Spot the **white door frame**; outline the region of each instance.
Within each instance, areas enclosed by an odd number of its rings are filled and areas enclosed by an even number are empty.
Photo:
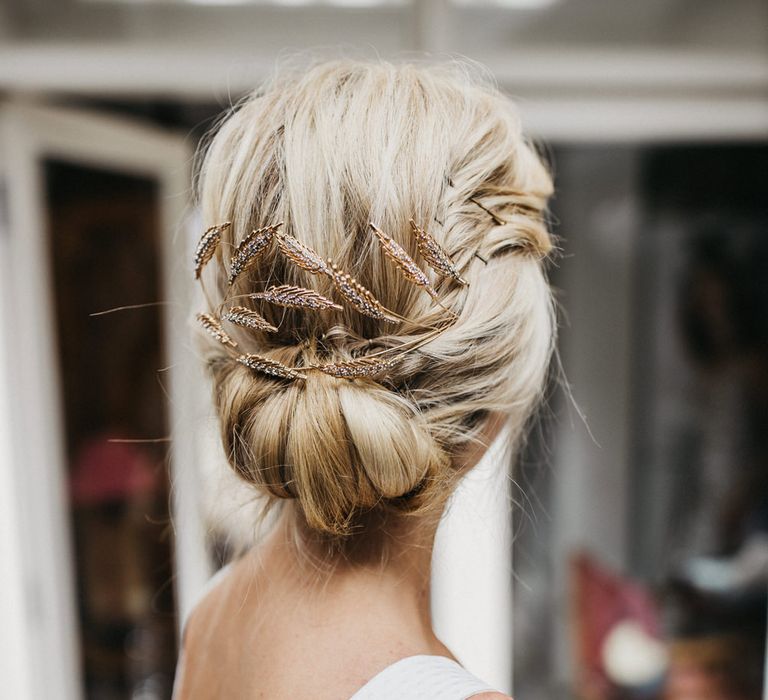
[[[194,359],[188,349],[185,301],[190,295],[184,222],[188,207],[190,148],[179,136],[102,114],[16,101],[0,104],[0,221],[0,526],[0,552],[3,556],[0,639],[0,677],[13,698],[82,698],[82,690],[71,535],[66,493],[63,421],[44,203],[42,159],[49,156],[79,163],[149,176],[158,182],[162,238],[162,298],[174,302],[167,307],[164,341],[169,368],[170,423],[173,433],[186,431],[197,396],[189,374]],[[177,529],[175,544],[176,595],[180,614],[184,614],[192,597],[209,575],[195,493],[196,453],[189,439],[172,443],[173,516]]]

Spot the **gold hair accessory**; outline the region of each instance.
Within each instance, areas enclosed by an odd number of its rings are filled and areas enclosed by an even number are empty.
[[[294,368],[289,367],[278,361],[256,354],[245,354],[237,356],[236,360],[251,369],[277,377],[289,379],[302,379],[305,377]]]
[[[267,321],[263,316],[257,312],[242,306],[232,306],[222,318],[236,325],[256,330],[262,330],[275,333],[278,329]]]
[[[340,294],[360,312],[373,318],[395,323],[404,319],[388,310],[374,297],[372,293],[360,284],[355,278],[339,269],[329,258],[327,262],[326,271]]]
[[[422,270],[399,244],[389,236],[384,233],[374,224],[370,221],[369,226],[379,241],[384,252],[396,265],[406,279],[423,288],[428,292],[433,299],[437,299],[437,293],[432,287],[427,276]]]
[[[397,357],[386,359],[387,358],[369,357],[364,356],[353,360],[319,365],[310,365],[309,368],[316,368],[329,375],[341,378],[354,378],[370,376],[375,376],[386,370],[391,369],[401,358]]]
[[[223,222],[225,223],[213,226],[206,230],[200,240],[196,249],[194,260],[195,279],[199,279],[203,268],[212,258],[216,251],[220,242],[222,232],[231,226],[231,222]]]
[[[313,274],[324,274],[330,278],[339,293],[360,312],[377,319],[397,322],[403,319],[387,309],[374,297],[372,293],[360,284],[355,278],[339,269],[330,258],[324,260],[318,253],[289,234],[278,232],[277,237],[278,247],[285,257],[299,267]]]
[[[326,261],[323,260],[321,256],[309,247],[303,244],[294,237],[288,234],[281,232],[277,236],[278,246],[283,255],[299,267],[313,274],[328,273]]]
[[[237,278],[265,253],[272,241],[276,241],[279,253],[302,270],[329,278],[338,294],[361,314],[393,323],[409,320],[383,306],[379,300],[353,277],[338,267],[331,258],[325,258],[290,234],[279,230],[281,222],[251,231],[236,248],[230,260],[228,282],[230,287]],[[302,366],[291,367],[266,356],[249,353],[237,353],[234,359],[250,369],[272,377],[286,379],[305,379],[305,371],[316,370],[337,378],[373,378],[394,367],[405,353],[416,349],[450,327],[459,318],[457,313],[447,308],[451,315],[447,322],[437,326],[429,326],[430,330],[426,335],[401,345],[347,360]],[[261,292],[238,295],[286,307],[319,310],[343,310],[344,306],[312,289],[284,284],[270,287]],[[236,344],[222,326],[221,320],[252,330],[275,332],[279,330],[257,311],[241,306],[231,306],[220,319],[212,314],[198,314],[197,319],[210,335],[228,348],[237,348]],[[426,274],[398,243],[370,221],[370,226],[388,259],[392,260],[405,278],[418,287],[426,290],[437,304],[445,309]],[[446,251],[428,233],[418,228],[411,220],[420,253],[436,272],[464,284],[469,284],[461,278]],[[230,226],[229,221],[206,230],[198,246],[195,258],[195,277],[199,279],[202,268],[213,256],[220,242],[221,232]],[[227,294],[219,309],[234,297]],[[398,355],[386,355],[399,350]]]
[[[463,285],[469,285],[469,282],[462,278],[447,253],[427,231],[417,226],[414,220],[410,219],[411,228],[416,240],[419,252],[424,259],[437,273],[454,279]]]
[[[264,300],[277,305],[292,308],[301,308],[324,309],[332,308],[340,310],[344,308],[330,299],[313,290],[293,285],[270,286],[266,291],[248,295],[252,298]]]
[[[223,328],[220,322],[216,318],[209,314],[203,313],[198,313],[196,317],[199,322],[206,331],[214,338],[224,345],[234,348],[238,346],[237,345]]]
[[[277,230],[284,222],[280,222],[271,226],[267,226],[253,231],[243,239],[234,252],[231,259],[228,283],[231,287],[237,277],[249,267],[264,253]]]

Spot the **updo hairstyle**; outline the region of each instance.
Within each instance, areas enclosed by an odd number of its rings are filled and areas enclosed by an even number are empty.
[[[427,271],[443,305],[460,315],[450,328],[403,358],[384,378],[341,379],[316,372],[301,382],[269,377],[237,362],[204,332],[198,338],[210,377],[224,451],[234,472],[274,502],[291,499],[304,532],[338,544],[355,535],[374,537],[369,523],[391,523],[418,516],[439,516],[462,471],[458,456],[476,440],[490,412],[504,412],[518,436],[541,395],[553,344],[555,322],[543,261],[552,246],[543,211],[554,188],[548,170],[523,133],[515,106],[472,68],[456,62],[436,65],[339,60],[320,63],[302,71],[282,71],[224,115],[202,150],[197,184],[204,225],[228,221],[217,257],[203,271],[209,304],[216,305],[228,292],[249,304],[247,295],[272,284],[300,285],[334,297],[329,282],[288,264],[277,255],[266,255],[227,288],[229,254],[251,230],[283,221],[282,230],[337,262],[388,307],[411,321],[395,324],[371,318],[348,307],[317,312],[253,304],[279,331],[270,333],[228,326],[240,347],[292,366],[350,359],[364,353],[412,342],[445,317],[446,311],[404,278],[377,246],[369,226],[372,221],[418,260],[410,219],[426,230],[448,251],[468,286]]]

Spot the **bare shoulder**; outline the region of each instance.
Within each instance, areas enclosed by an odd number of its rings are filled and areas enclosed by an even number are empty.
[[[511,696],[505,695],[499,692],[491,691],[487,692],[483,692],[472,696],[468,700],[513,700]]]
[[[209,580],[203,588],[198,594],[187,616],[182,625],[182,639],[185,643],[189,635],[188,628],[198,626],[194,621],[206,617],[217,605],[222,594],[224,588],[223,584],[228,575],[231,579],[231,571],[234,566],[230,563],[217,571]]]
[[[226,646],[220,643],[221,639],[229,639],[229,621],[232,616],[227,614],[227,603],[232,597],[229,592],[233,579],[233,565],[227,565],[215,574],[198,594],[182,625],[181,645],[175,678],[173,700],[187,700],[191,697],[221,697],[220,690],[221,676],[210,670],[222,667],[225,659]]]

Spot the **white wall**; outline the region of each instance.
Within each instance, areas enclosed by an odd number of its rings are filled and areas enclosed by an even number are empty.
[[[556,667],[561,681],[570,676],[569,620],[570,614],[568,559],[576,551],[584,547],[605,564],[621,570],[627,562],[627,544],[632,368],[631,330],[633,326],[633,244],[639,228],[636,178],[638,150],[629,146],[610,149],[573,149],[560,164],[560,176],[569,187],[559,194],[558,213],[562,220],[560,235],[566,239],[566,254],[558,278],[567,315],[561,334],[560,353],[575,404],[565,408],[555,443],[552,509],[553,529],[551,560],[557,593],[552,638],[557,640]]]

